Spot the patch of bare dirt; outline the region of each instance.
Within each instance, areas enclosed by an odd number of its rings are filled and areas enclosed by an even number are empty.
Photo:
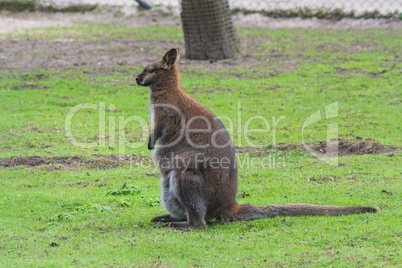
[[[40,167],[49,171],[60,170],[75,170],[78,168],[103,169],[110,169],[129,165],[136,166],[145,161],[149,161],[152,166],[152,161],[150,157],[145,157],[135,154],[125,155],[95,156],[97,159],[89,159],[77,156],[69,157],[61,156],[63,157],[16,156],[0,161],[0,168],[9,168],[18,166],[35,167]],[[364,141],[362,140],[332,140],[329,147],[326,141],[305,144],[316,152],[330,157],[355,155],[378,154],[390,153],[388,157],[394,157],[394,152],[402,150],[402,147],[391,145],[382,145],[372,139],[368,139]],[[306,149],[303,145],[285,144],[280,143],[275,147],[236,147],[236,153],[255,153],[259,154],[264,153],[270,150],[275,150],[283,152],[287,152],[295,150],[300,150],[305,151]],[[334,151],[327,151],[327,148],[334,148],[334,141],[338,149]]]
[[[312,149],[316,152],[325,155],[329,157],[339,157],[353,155],[379,154],[390,153],[390,157],[392,157],[394,152],[402,150],[402,147],[393,145],[385,145],[379,144],[376,140],[372,139],[361,140],[361,138],[354,140],[331,140],[329,145],[326,141],[307,143],[306,146]],[[237,147],[236,149],[237,153],[259,153],[274,149],[278,151],[287,152],[295,150],[300,150],[305,151],[306,149],[303,145],[279,143],[276,147]]]
[[[12,87],[11,90],[45,90],[49,88],[50,87],[40,85],[30,84],[22,84],[24,85],[16,86]]]
[[[75,40],[71,39],[49,40],[32,40],[21,38],[16,39],[0,38],[0,69],[22,72],[56,68],[63,69],[67,67],[79,66],[95,67],[94,74],[111,72],[106,68],[119,65],[128,66],[145,66],[164,53],[167,48],[174,47],[184,48],[184,44],[178,41],[144,40],[127,39],[109,40]],[[152,25],[170,25],[181,26],[180,18],[167,9],[144,11],[139,12],[134,4],[134,7],[120,9],[115,7],[103,8],[95,12],[77,13],[31,13],[27,12],[15,13],[0,13],[0,33],[7,33],[30,28],[63,27],[76,27],[75,22],[92,22],[108,24],[118,24],[130,27],[140,27]],[[194,68],[207,69],[213,72],[220,68],[230,69],[239,66],[251,69],[258,66],[265,67],[270,67],[271,72],[263,75],[273,76],[280,72],[288,72],[297,69],[303,57],[302,55],[287,55],[277,49],[272,49],[270,53],[257,50],[262,43],[270,42],[269,38],[247,37],[241,37],[240,42],[244,48],[242,54],[238,59],[214,62],[181,59],[180,64],[184,71],[188,65]],[[338,23],[340,28],[361,27],[356,21],[336,22],[322,20],[294,19],[278,19],[249,15],[250,16],[238,15],[232,17],[236,27],[243,27],[275,29],[280,28],[318,28],[335,27]],[[400,25],[395,22],[384,22],[380,20],[370,20],[372,21],[359,22],[370,27],[383,27],[396,28]],[[340,50],[335,44],[328,43],[316,48],[319,50]],[[47,89],[25,84],[22,89],[35,89],[40,90]],[[361,44],[355,44],[358,52],[361,48]],[[271,69],[275,65],[275,70]]]
[[[351,68],[347,68],[349,69],[339,67],[335,67],[335,72],[338,74],[356,73],[364,73],[367,71],[363,69]]]
[[[58,68],[63,69],[66,67],[81,66],[99,67],[118,66],[118,65],[145,66],[156,59],[155,55],[162,54],[162,51],[156,54],[153,48],[158,45],[160,47],[175,47],[180,46],[180,43],[155,41],[150,40],[144,41],[126,39],[112,40],[33,40],[22,39],[18,40],[0,40],[0,55],[4,60],[0,60],[0,69],[5,69],[21,71],[52,69]]]
[[[357,73],[366,73],[366,71],[365,69],[351,68],[347,68],[335,67],[335,73],[340,74]],[[368,73],[371,77],[376,78],[385,78],[381,75],[388,72],[388,70],[384,69],[377,72],[370,72]]]
[[[184,43],[171,41],[122,39],[114,40],[38,40],[21,39],[17,40],[0,40],[0,57],[5,60],[0,60],[0,69],[9,70],[16,72],[41,71],[49,69],[56,70],[64,70],[70,67],[92,67],[84,72],[88,75],[111,75],[115,72],[124,72],[120,69],[115,70],[116,66],[145,66],[154,61],[165,52],[166,48],[177,47],[184,49]],[[262,59],[250,49],[250,55],[224,61],[202,61],[181,59],[179,64],[183,72],[195,72],[207,69],[213,72],[221,68],[228,69],[240,66],[246,68],[278,66],[274,69],[270,69],[269,73],[260,74],[265,76],[275,76],[282,72],[291,72],[299,67],[299,56],[291,56],[272,53]],[[47,88],[28,84],[13,89],[30,89],[43,90]],[[251,37],[246,43],[252,47],[258,47],[261,41]],[[240,79],[250,75],[255,76],[259,74],[254,72],[250,74],[240,75]],[[133,73],[133,81],[137,73]]]
[[[96,159],[91,159],[83,158],[78,156],[68,157],[54,157],[26,156],[27,157],[20,156],[16,156],[0,161],[0,168],[9,168],[17,166],[36,167],[41,167],[49,171],[60,170],[73,170],[79,168],[102,169],[108,169],[115,168],[127,165],[137,165],[143,161],[148,160],[148,158],[142,157],[138,155],[133,154],[129,155],[121,155],[101,156],[97,156]]]
[[[322,153],[326,155],[331,157],[340,156],[357,155],[376,154],[380,154],[389,153],[401,150],[402,148],[397,146],[391,145],[383,145],[379,143],[373,139],[366,139],[365,141],[361,140],[355,141],[344,140],[340,140],[336,141],[338,150],[337,152],[327,151],[328,145],[326,141],[320,142],[314,148],[316,152]]]
[[[156,9],[141,13],[136,7],[126,7],[123,9],[120,7],[112,7],[101,7],[92,12],[74,12],[64,13],[42,12],[0,12],[0,34],[5,33],[13,32],[26,29],[35,28],[60,27],[74,27],[74,22],[84,22],[107,23],[111,24],[116,23],[131,27],[144,27],[152,25],[158,25],[162,26],[173,25],[181,25],[179,17],[174,15],[164,8]]]
[[[124,72],[120,69],[114,70],[116,66],[145,66],[154,61],[165,53],[167,48],[174,47],[185,48],[183,43],[174,41],[125,39],[109,40],[72,40],[68,39],[58,40],[34,40],[26,39],[10,40],[0,39],[0,61],[0,69],[17,72],[40,71],[51,69],[56,70],[64,70],[70,67],[92,67],[84,72],[88,75],[111,75],[115,72]],[[248,38],[243,41],[248,45],[247,54],[234,59],[222,61],[204,61],[190,60],[182,58],[179,63],[181,69],[185,72],[194,72],[207,69],[213,72],[221,68],[228,69],[240,66],[246,68],[278,66],[274,69],[270,69],[269,73],[260,74],[266,76],[276,76],[280,72],[289,72],[298,68],[301,55],[289,56],[276,51],[262,57],[256,50],[263,41],[258,38]],[[28,84],[23,85],[21,89],[33,89],[42,90],[46,88]],[[239,79],[249,75],[255,76],[259,73],[253,72],[249,74],[240,75]]]

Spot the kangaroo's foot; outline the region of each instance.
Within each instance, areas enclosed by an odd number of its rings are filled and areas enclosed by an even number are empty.
[[[175,222],[186,221],[186,219],[182,219],[182,220],[175,218],[174,218],[169,214],[164,214],[166,215],[158,216],[156,217],[151,220],[151,222]]]
[[[183,229],[194,228],[205,228],[206,226],[206,224],[199,224],[197,225],[191,224],[188,222],[173,222],[166,224],[160,227],[169,228]]]

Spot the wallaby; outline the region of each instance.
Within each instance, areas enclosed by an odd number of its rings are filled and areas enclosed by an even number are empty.
[[[178,228],[205,227],[208,220],[217,219],[223,222],[229,222],[279,216],[322,215],[334,215],[375,212],[377,208],[361,206],[335,206],[300,204],[271,205],[258,207],[249,204],[239,205],[236,200],[237,188],[237,168],[235,150],[229,135],[221,121],[208,109],[180,89],[180,73],[177,65],[180,55],[179,48],[173,48],[166,52],[162,58],[150,64],[136,78],[137,85],[150,87],[151,119],[151,133],[148,144],[148,150],[154,149],[153,157],[161,173],[162,199],[165,207],[169,214],[153,218],[152,222],[171,222],[165,225]]]

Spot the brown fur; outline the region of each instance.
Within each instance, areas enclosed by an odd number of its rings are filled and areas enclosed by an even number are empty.
[[[335,215],[374,212],[378,210],[372,207],[351,206],[347,207],[313,205],[307,204],[296,204],[274,205],[259,207],[247,204],[239,205],[236,200],[237,188],[237,169],[235,151],[228,133],[220,120],[208,109],[180,89],[180,74],[177,64],[179,57],[179,49],[170,49],[162,58],[147,66],[144,70],[136,79],[138,85],[150,87],[152,131],[149,140],[148,149],[155,149],[153,156],[161,172],[162,196],[163,202],[169,214],[153,218],[154,222],[172,222],[167,225],[178,228],[199,227],[205,227],[207,220],[218,219],[224,222],[236,221],[278,216],[319,215]]]

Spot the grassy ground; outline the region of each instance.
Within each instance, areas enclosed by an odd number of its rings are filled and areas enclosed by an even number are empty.
[[[303,144],[302,125],[313,114],[321,110],[322,120],[305,128],[304,142],[326,141],[326,124],[337,124],[340,139],[358,142],[377,140],[379,145],[401,146],[400,129],[401,68],[400,55],[401,31],[380,29],[352,30],[268,30],[237,29],[242,42],[242,54],[238,59],[209,64],[185,61],[182,66],[182,88],[221,117],[232,135],[235,145],[243,149],[239,156],[239,193],[245,193],[238,202],[258,205],[288,203],[306,203],[340,205],[370,205],[380,208],[380,213],[334,217],[282,217],[223,225],[213,221],[205,230],[186,230],[154,229],[150,219],[165,212],[159,200],[160,193],[158,173],[152,165],[142,135],[143,129],[137,121],[128,122],[130,116],[142,117],[148,129],[149,115],[148,90],[135,86],[134,77],[144,66],[95,66],[77,67],[16,69],[0,72],[0,160],[25,161],[30,155],[48,159],[40,165],[0,167],[0,266],[95,266],[172,266],[176,267],[201,266],[360,266],[396,266],[400,258],[401,178],[401,152],[372,155],[368,149],[363,154],[340,157],[338,167],[332,167],[300,149],[274,150],[271,146],[281,142],[290,147]],[[36,30],[4,36],[2,40],[27,38],[39,40],[61,39],[102,40],[128,38],[138,42],[183,42],[180,28],[170,27],[129,28],[117,25],[82,24],[75,28]],[[82,103],[94,104],[94,109],[79,110],[71,120],[74,137],[81,142],[96,142],[92,148],[79,148],[67,140],[65,129],[67,115],[71,109]],[[336,117],[325,119],[325,107],[337,101],[339,109]],[[166,48],[161,45],[150,48],[150,58],[158,58]],[[110,155],[130,155],[132,161],[116,162]],[[118,57],[126,47],[118,46],[107,49]],[[251,159],[265,163],[265,168],[251,165]],[[48,52],[35,50],[24,53],[37,56]],[[77,164],[67,160],[77,156]],[[252,146],[265,146],[260,150],[254,150]],[[99,126],[106,131],[99,135]],[[265,132],[250,131],[263,128]]]

